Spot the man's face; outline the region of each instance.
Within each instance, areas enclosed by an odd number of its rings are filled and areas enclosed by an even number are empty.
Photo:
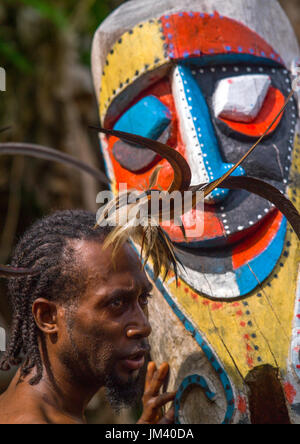
[[[78,306],[67,315],[67,333],[63,342],[60,346],[60,357],[76,379],[80,378],[80,383],[99,386],[105,385],[111,393],[114,402],[125,403],[130,403],[138,396],[142,394],[146,355],[149,350],[147,339],[151,331],[147,313],[147,303],[152,287],[141,267],[141,263],[133,249],[127,244],[119,250],[113,263],[111,248],[104,250],[100,242],[90,241],[82,241],[75,244],[75,252],[80,264],[87,276],[85,293],[80,297]]]

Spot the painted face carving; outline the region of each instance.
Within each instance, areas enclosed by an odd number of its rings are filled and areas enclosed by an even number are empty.
[[[139,24],[118,39],[109,54],[102,77],[100,97],[100,111],[104,124],[121,130],[160,140],[178,150],[188,161],[192,171],[192,184],[209,182],[219,177],[246,152],[252,142],[262,134],[278,112],[291,89],[291,77],[281,58],[268,43],[244,25],[216,13],[208,14],[187,11],[165,16]],[[271,205],[256,196],[240,191],[217,190],[206,200],[204,215],[195,210],[183,216],[184,227],[192,228],[196,217],[204,217],[204,232],[189,238],[186,244],[178,227],[172,226],[165,229],[180,248],[179,255],[186,268],[180,277],[193,289],[214,298],[232,298],[247,294],[256,287],[271,273],[282,252],[286,230],[286,221]],[[235,174],[263,178],[285,192],[288,182],[297,118],[297,106],[293,98],[282,118],[277,121],[269,135],[256,151]],[[165,189],[172,180],[172,171],[168,163],[150,151],[129,145],[110,137],[103,146],[110,173],[116,184],[127,183],[129,187],[139,188],[148,180],[156,165],[163,165],[158,182]],[[135,50],[127,64],[120,67],[121,55],[134,46]]]
[[[180,255],[185,267],[177,287],[172,274],[165,282],[155,281],[156,293],[149,306],[152,329],[151,341],[152,355],[157,362],[170,361],[171,365],[169,387],[179,391],[175,404],[178,422],[196,423],[299,422],[300,388],[299,277],[297,270],[300,258],[299,246],[295,235],[280,214],[264,201],[242,192],[215,192],[205,204],[204,218],[205,232],[194,235],[186,245],[177,227],[165,228],[180,247]],[[291,67],[299,55],[299,48],[290,23],[276,0],[159,0],[131,0],[120,7],[100,27],[95,36],[93,54],[93,74],[99,103],[102,124],[160,140],[177,150],[187,159],[193,173],[193,183],[211,181],[239,158],[270,124],[291,88]],[[261,178],[270,182],[287,194],[298,209],[300,204],[299,181],[299,122],[296,101],[292,98],[283,116],[277,121],[269,135],[237,173]],[[101,143],[109,175],[116,185],[123,182],[134,188],[145,185],[155,165],[162,165],[159,182],[166,189],[172,179],[172,170],[167,163],[146,150],[102,137]],[[193,226],[200,209],[183,217],[186,226]]]

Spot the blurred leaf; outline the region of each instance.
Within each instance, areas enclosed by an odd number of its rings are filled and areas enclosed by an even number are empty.
[[[26,74],[28,74],[32,73],[33,69],[32,65],[31,64],[28,59],[21,54],[15,47],[14,43],[10,42],[8,42],[0,41],[0,54],[1,54],[5,57],[6,61],[6,62],[10,62],[22,72]]]
[[[64,13],[60,7],[53,5],[53,2],[48,1],[44,0],[19,0],[25,5],[30,6],[40,13],[44,17],[48,19],[52,22],[57,26],[61,28],[68,26],[68,21],[67,17]]]

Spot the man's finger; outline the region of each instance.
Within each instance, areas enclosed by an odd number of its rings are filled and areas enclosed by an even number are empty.
[[[156,397],[157,398],[151,398],[144,406],[144,411],[141,418],[140,417],[139,423],[147,423],[152,424],[157,423],[160,419],[161,418],[160,414],[160,410],[162,406],[163,406],[174,399],[176,395],[176,392],[173,392],[169,393],[165,393]]]
[[[173,408],[171,408],[166,414],[158,423],[159,424],[173,424],[175,419],[175,409]]]
[[[152,396],[157,396],[161,387],[164,383],[169,370],[169,364],[165,362],[161,364],[161,365],[157,371],[154,375],[152,379],[152,381],[148,391],[150,392]]]
[[[148,392],[150,388],[154,375],[157,370],[156,365],[153,361],[149,362],[147,369],[147,372],[145,382],[145,392]]]
[[[156,411],[162,407],[169,402],[175,399],[176,393],[177,392],[167,392],[169,393],[164,393],[156,397],[151,399],[148,403],[146,407],[148,409],[152,411]]]

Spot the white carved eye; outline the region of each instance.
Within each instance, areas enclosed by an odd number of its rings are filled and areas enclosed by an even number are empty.
[[[239,122],[244,122],[248,123],[253,121],[257,116],[261,109],[271,84],[270,76],[256,74],[258,75],[248,75],[226,78],[218,82],[213,98],[213,106],[214,114],[216,118],[220,117],[226,119]]]

